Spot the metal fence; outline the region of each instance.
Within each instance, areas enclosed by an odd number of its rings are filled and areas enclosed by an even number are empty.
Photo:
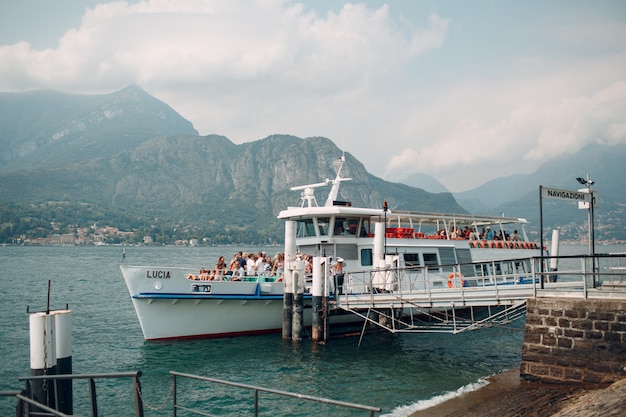
[[[143,417],[144,413],[140,381],[141,371],[134,372],[97,374],[74,374],[42,375],[23,377],[18,379],[25,382],[25,389],[21,392],[9,392],[18,399],[16,415],[19,417],[46,416],[63,417],[73,415],[58,410],[55,404],[60,404],[59,391],[59,384],[69,381],[80,380],[86,380],[88,385],[89,395],[89,415],[92,417],[98,417],[98,406],[97,397],[96,380],[100,379],[123,378],[131,378],[134,398],[135,417]],[[42,403],[40,399],[35,398],[33,386],[39,383],[43,383],[49,386],[45,389],[50,391],[53,397],[48,405]]]
[[[332,405],[341,408],[346,408],[356,410],[362,410],[368,413],[368,415],[373,416],[377,413],[382,412],[380,408],[324,398],[284,391],[228,381],[207,377],[171,371],[173,387],[173,416],[176,417],[178,410],[185,411],[197,415],[210,416],[205,411],[195,408],[185,407],[179,403],[177,384],[177,377],[196,380],[238,388],[252,392],[251,399],[251,407],[253,407],[255,417],[259,416],[259,406],[260,400],[259,393],[265,393],[285,397],[307,401]]]

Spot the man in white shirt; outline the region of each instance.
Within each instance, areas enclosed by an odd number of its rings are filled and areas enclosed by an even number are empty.
[[[257,275],[260,275],[264,273],[265,269],[265,265],[264,261],[265,259],[265,255],[263,252],[259,252],[257,256],[257,258],[255,262],[255,271]]]

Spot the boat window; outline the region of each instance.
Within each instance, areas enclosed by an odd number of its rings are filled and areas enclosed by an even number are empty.
[[[416,267],[420,266],[420,263],[419,254],[417,254],[405,253],[404,255],[403,253],[405,265],[408,267]]]
[[[490,262],[488,263],[481,264],[477,267],[481,268],[478,271],[477,275],[488,276],[500,275],[502,270],[501,267],[500,262]]]
[[[320,256],[328,257],[332,257],[336,256],[335,253],[335,248],[334,244],[330,243],[324,243],[320,244],[317,244],[315,250],[311,250],[308,254],[314,254]],[[304,252],[302,253],[306,253],[308,252]]]
[[[455,256],[454,248],[439,248],[439,254],[441,259],[441,263],[443,266],[443,271],[448,272],[453,272],[453,264],[457,263]]]
[[[373,236],[374,231],[373,231],[371,223],[369,218],[363,218],[362,221],[359,232],[359,237]]]
[[[521,274],[530,272],[530,264],[528,260],[524,260],[526,261],[516,261],[515,264],[516,273]]]
[[[502,264],[502,273],[505,274],[513,274],[514,272],[514,270],[512,262],[508,261],[503,261]]]
[[[313,224],[313,220],[311,219],[306,219],[302,220],[299,220],[297,223],[296,237],[301,238],[299,237],[303,237],[316,236],[315,231]]]
[[[320,256],[320,254],[318,250],[318,245],[316,244],[314,245],[301,245],[297,246],[297,251],[303,254],[305,254],[315,256]]]
[[[475,275],[483,277],[489,275],[487,274],[486,265],[484,264],[476,264],[478,265],[474,265],[475,271]]]
[[[347,234],[347,227],[346,223],[347,223],[345,218],[337,218],[335,219],[333,235],[338,236],[342,236],[346,234]]]
[[[372,266],[373,264],[373,258],[372,249],[361,249],[361,265],[364,266]]]
[[[423,256],[424,261],[424,265],[428,267],[429,270],[439,270],[438,266],[439,266],[436,253],[424,253]]]
[[[358,223],[358,219],[347,219],[347,223],[346,234],[349,235],[353,236],[357,234]]]
[[[319,233],[322,237],[328,235],[329,231],[329,227],[330,219],[326,217],[327,218],[318,218],[317,221],[318,225]]]
[[[471,263],[472,262],[471,253],[470,249],[461,249],[457,248],[456,251],[457,261],[461,266],[461,273],[466,276],[471,276],[473,273],[473,269]]]
[[[336,256],[341,257],[347,260],[357,260],[358,250],[357,245],[353,244],[335,244],[335,252]]]

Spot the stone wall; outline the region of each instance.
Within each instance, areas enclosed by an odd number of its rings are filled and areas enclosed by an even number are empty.
[[[520,375],[521,379],[553,383],[564,383],[607,384],[626,377],[626,300],[553,298],[536,298],[528,300],[525,334],[522,352]]]

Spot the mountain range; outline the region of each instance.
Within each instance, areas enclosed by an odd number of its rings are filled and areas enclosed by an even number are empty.
[[[335,175],[336,161],[343,154],[329,139],[320,137],[300,138],[288,135],[274,135],[250,143],[235,144],[225,137],[216,135],[200,136],[191,123],[180,116],[174,109],[134,85],[111,94],[82,95],[45,91],[0,94],[0,241],[9,239],[16,234],[34,233],[53,221],[73,227],[99,222],[153,234],[165,230],[186,230],[195,235],[216,237],[213,243],[275,242],[283,239],[282,226],[275,217],[285,206],[299,204],[299,194],[289,189],[293,186],[319,182]],[[342,175],[354,179],[340,189],[340,198],[361,205],[380,207],[385,199],[392,209],[463,213],[467,212],[494,213],[525,217],[534,222],[538,212],[537,186],[548,177],[551,186],[571,187],[571,180],[593,168],[593,176],[601,187],[600,206],[613,217],[605,218],[600,209],[596,225],[611,221],[614,230],[603,235],[607,239],[624,239],[623,193],[625,178],[618,160],[626,154],[625,147],[597,145],[569,157],[558,159],[529,175],[519,175],[497,179],[468,192],[453,195],[442,187],[432,192],[424,191],[425,184],[438,184],[424,175],[415,175],[402,183],[391,183],[372,175],[348,152]],[[576,208],[545,210],[548,225],[581,225],[585,221]],[[579,238],[578,226],[571,228],[571,238]]]
[[[594,183],[592,187],[597,199],[594,209],[594,222],[597,236],[605,240],[623,240],[626,235],[625,209],[626,203],[626,171],[623,163],[626,159],[626,145],[588,144],[580,151],[555,158],[544,164],[531,174],[518,174],[497,178],[468,191],[453,194],[458,203],[470,212],[497,215],[509,215],[525,217],[533,224],[540,224],[539,186],[550,187],[569,190],[583,190],[587,187],[578,183],[577,178],[586,179],[588,174]],[[558,228],[567,239],[585,238],[588,232],[587,209],[580,210],[577,204],[543,199],[543,219],[545,227]],[[441,184],[421,178],[421,183],[430,184],[437,189],[447,191]],[[412,181],[415,177],[409,177],[405,182],[415,185]]]

